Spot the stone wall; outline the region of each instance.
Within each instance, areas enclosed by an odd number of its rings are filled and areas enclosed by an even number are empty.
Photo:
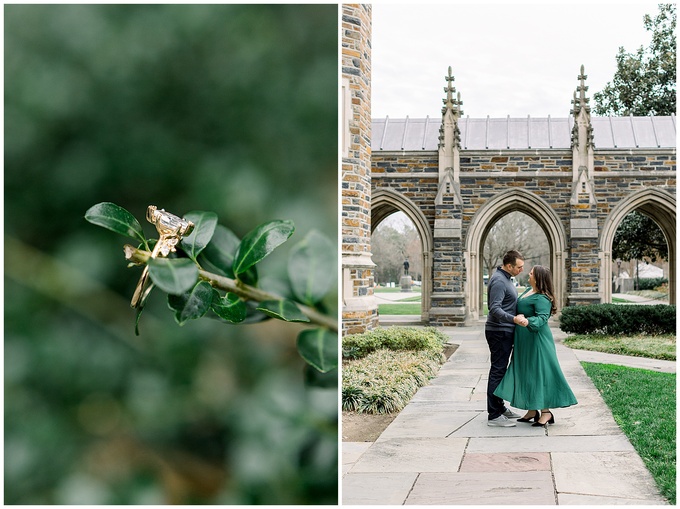
[[[371,116],[370,99],[371,61],[370,57],[371,21],[371,5],[343,4],[342,9],[342,67],[343,119],[342,202],[343,329],[344,334],[362,332],[377,326],[377,304],[373,296],[373,263],[371,259],[371,170]]]
[[[473,219],[482,206],[501,192],[513,189],[528,191],[547,203],[562,223],[567,249],[564,260],[566,271],[565,289],[567,305],[596,303],[601,301],[600,246],[599,232],[611,211],[624,197],[649,186],[663,189],[674,195],[676,191],[676,158],[674,150],[662,149],[639,150],[632,154],[627,150],[595,152],[595,170],[592,182],[596,203],[590,203],[587,195],[578,193],[576,203],[571,202],[573,189],[572,152],[563,148],[538,151],[464,151],[460,151],[460,204],[445,201],[435,208],[435,197],[438,191],[439,177],[437,171],[437,152],[379,152],[372,155],[372,189],[394,189],[419,206],[434,233],[435,218],[442,215],[438,208],[452,208],[445,215],[461,218],[460,241],[436,238],[434,247],[430,323],[440,325],[461,324],[466,313],[460,309],[469,305],[465,300],[465,284],[469,277],[462,252]]]

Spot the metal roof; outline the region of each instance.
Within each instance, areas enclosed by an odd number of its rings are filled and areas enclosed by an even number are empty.
[[[574,121],[572,117],[554,118],[532,118],[528,116],[524,118],[472,118],[467,117],[458,119],[462,150],[511,149],[569,149],[571,145],[571,132]],[[664,148],[676,148],[676,123],[675,115],[670,116],[620,117],[591,117],[595,149]],[[372,119],[372,151],[437,151],[441,118],[393,119],[387,117],[383,119]]]

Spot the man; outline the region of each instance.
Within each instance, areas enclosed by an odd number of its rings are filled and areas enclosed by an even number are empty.
[[[489,279],[487,287],[487,302],[489,310],[485,327],[485,335],[490,351],[491,365],[488,378],[487,395],[488,426],[509,427],[517,424],[509,420],[522,417],[506,407],[504,401],[493,394],[506,372],[514,342],[514,329],[516,324],[526,325],[527,321],[523,315],[516,315],[517,301],[518,297],[516,288],[511,280],[522,272],[524,265],[524,260],[521,254],[514,250],[510,250],[504,255],[502,263]]]

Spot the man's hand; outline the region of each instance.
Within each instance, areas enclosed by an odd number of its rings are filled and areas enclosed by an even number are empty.
[[[528,325],[528,321],[523,314],[520,314],[514,317],[514,323],[518,325],[526,327]]]

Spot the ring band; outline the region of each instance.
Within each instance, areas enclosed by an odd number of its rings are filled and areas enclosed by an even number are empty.
[[[160,236],[151,254],[151,258],[166,257],[172,252],[176,252],[176,246],[182,237],[189,235],[195,226],[192,222],[167,212],[163,209],[158,210],[156,206],[150,205],[147,210],[146,216],[148,221],[155,225]],[[151,289],[149,282],[148,265],[146,265],[135,289],[131,302],[131,308],[137,308],[142,306]]]

